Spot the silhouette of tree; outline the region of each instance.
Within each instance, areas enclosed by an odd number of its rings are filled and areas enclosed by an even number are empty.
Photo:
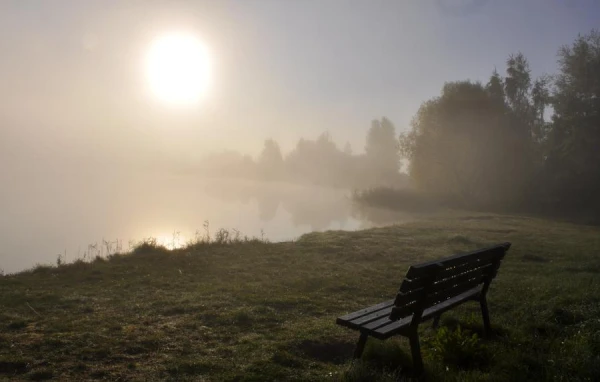
[[[497,74],[493,74],[487,86],[467,81],[448,83],[444,85],[441,96],[424,103],[411,123],[413,129],[400,137],[403,156],[410,160],[410,173],[420,190],[456,201],[473,204],[486,204],[504,202],[519,193],[511,192],[505,184],[519,187],[524,181],[516,171],[519,161],[511,157],[519,144],[519,136],[515,130],[506,128],[509,110],[502,98]]]
[[[389,119],[383,117],[381,121],[377,120],[372,121],[371,127],[367,133],[365,151],[366,168],[367,174],[365,174],[370,184],[392,185],[398,180],[400,165],[399,149],[394,126]]]
[[[352,148],[349,142],[346,142],[345,147],[344,145],[343,153],[348,156],[351,156],[352,154]]]
[[[286,158],[286,167],[290,178],[313,184],[336,186],[345,186],[351,181],[353,176],[350,172],[352,164],[352,155],[344,153],[337,148],[329,133],[323,133],[315,140],[300,139],[296,147]]]
[[[281,179],[284,173],[284,166],[283,157],[278,143],[272,139],[267,139],[264,143],[264,147],[257,161],[259,175],[264,179],[272,180]]]
[[[552,104],[554,111],[552,122],[548,128],[547,156],[545,170],[548,187],[554,199],[564,208],[573,209],[592,208],[597,212],[600,208],[600,149],[600,31],[592,30],[589,34],[578,37],[571,46],[564,46],[559,49],[559,72],[556,77],[555,89],[552,95]]]

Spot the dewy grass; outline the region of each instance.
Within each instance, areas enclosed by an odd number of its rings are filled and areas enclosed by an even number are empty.
[[[132,253],[54,267],[47,266],[0,278],[0,380],[197,380],[220,381],[309,380],[374,381],[409,380],[410,351],[405,339],[391,339],[385,342],[369,339],[363,361],[350,362],[357,333],[335,325],[335,317],[393,297],[408,265],[497,242],[510,241],[512,246],[489,293],[490,314],[495,334],[491,340],[480,340],[482,326],[477,303],[465,304],[443,315],[440,333],[422,325],[422,344],[427,380],[458,381],[592,381],[600,379],[600,228],[514,216],[451,213],[446,216],[409,224],[354,232],[335,231],[308,234],[294,242],[268,243],[261,240],[243,240],[236,234],[216,234],[214,239],[171,251],[157,245],[147,245]]]

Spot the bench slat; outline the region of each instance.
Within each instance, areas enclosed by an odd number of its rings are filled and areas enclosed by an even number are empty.
[[[475,279],[458,285],[442,290],[437,293],[427,296],[425,303],[426,307],[434,306],[438,304],[470,290],[475,289],[481,290],[480,284],[482,286],[481,280]]]
[[[357,328],[372,321],[378,320],[383,317],[388,317],[394,307],[393,305],[386,308],[364,316],[360,317],[348,322],[349,326],[352,326]]]
[[[462,262],[453,264],[445,264],[444,262],[440,262],[443,268],[437,275],[438,278],[442,278],[451,276],[457,273],[461,273],[468,269],[483,266],[483,265],[495,263],[496,261],[501,260],[503,256],[497,253],[487,253],[486,256],[476,257],[470,257],[466,259]],[[411,277],[407,276],[407,279],[414,281],[428,278],[429,272],[426,272],[418,276]]]
[[[475,261],[446,268],[438,274],[438,280],[440,280],[462,274],[478,268],[489,266],[495,264],[500,258],[496,258],[494,259],[490,259],[483,261]]]
[[[416,308],[417,301],[416,303],[416,301],[411,304],[403,306],[394,306],[391,313],[390,318],[394,319],[395,320],[403,318],[403,317],[412,316]]]
[[[394,299],[392,299],[372,306],[367,308],[356,311],[340,317],[337,320],[338,323],[351,321],[359,317],[361,317],[382,309],[388,308],[394,304]]]
[[[472,261],[486,262],[498,259],[503,257],[506,251],[510,246],[509,242],[502,244],[468,253],[464,254],[460,254],[443,259],[433,261],[411,266],[406,275],[406,279],[413,279],[426,276],[434,269],[436,265],[441,264],[446,268],[450,268],[462,264],[467,264]]]
[[[420,297],[420,294],[416,292],[422,292],[422,288],[419,289],[415,291],[411,291],[410,293],[398,293],[394,301],[394,305],[397,307],[400,307],[411,304]]]
[[[380,327],[387,325],[393,322],[406,321],[407,319],[409,323],[412,317],[406,317],[400,320],[391,320],[388,316],[375,321],[371,322],[360,327],[361,331],[365,330],[369,332],[373,331]]]
[[[476,268],[464,273],[456,275],[452,277],[446,278],[435,283],[430,287],[430,294],[439,292],[447,289],[453,286],[468,282],[475,279],[477,283],[483,283],[486,277],[490,275],[494,268],[492,264],[489,264],[483,267]]]
[[[421,321],[422,322],[427,320],[468,300],[472,299],[480,293],[479,288],[473,288],[439,304],[425,309]],[[367,333],[379,339],[386,339],[400,332],[409,326],[411,321],[411,317],[408,317],[401,320],[395,321],[390,320],[386,323],[382,320],[372,329]],[[361,329],[369,330],[366,326]],[[370,327],[374,326],[371,322]]]
[[[442,273],[432,287],[433,292],[451,284],[460,282],[470,278],[470,275],[478,275],[487,276],[493,271],[491,262],[475,268],[465,269],[461,269],[460,273],[453,274],[441,272]],[[421,291],[425,283],[431,281],[423,279],[416,279],[414,280],[404,280],[400,288],[400,294],[405,295],[410,295],[415,293]]]

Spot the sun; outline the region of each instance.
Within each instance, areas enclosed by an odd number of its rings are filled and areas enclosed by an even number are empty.
[[[195,104],[206,94],[210,79],[210,62],[207,49],[194,35],[182,33],[173,33],[160,36],[152,43],[146,57],[146,75],[152,93],[164,102],[180,105]]]

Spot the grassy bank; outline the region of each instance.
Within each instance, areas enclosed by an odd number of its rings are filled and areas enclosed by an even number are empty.
[[[409,352],[406,340],[369,341],[364,361],[351,365],[350,360],[357,333],[334,325],[337,316],[393,297],[409,264],[502,241],[514,243],[489,294],[491,318],[497,335],[489,342],[473,338],[482,328],[477,304],[466,304],[442,316],[442,330],[436,332],[423,325],[423,351],[429,380],[470,381],[538,380],[589,381],[600,380],[600,229],[521,217],[473,214],[458,214],[405,225],[355,232],[332,232],[305,235],[296,242],[274,243],[207,244],[171,252],[148,247],[133,254],[54,268],[47,267],[0,278],[0,379],[41,380],[52,378],[60,380],[299,380],[393,380],[404,377]]]

